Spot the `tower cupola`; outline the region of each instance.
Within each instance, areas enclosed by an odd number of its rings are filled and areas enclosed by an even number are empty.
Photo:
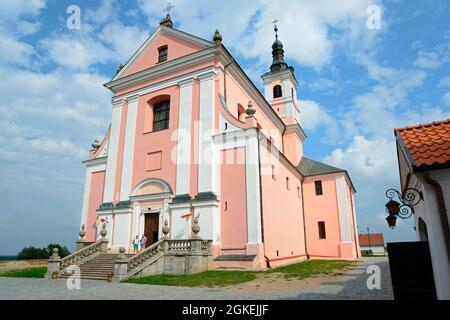
[[[274,28],[275,34],[275,38],[276,38],[272,46],[272,52],[273,60],[272,64],[270,68],[271,72],[281,71],[282,70],[287,68],[287,65],[284,60],[284,51],[282,42],[278,39],[278,29],[276,23]]]

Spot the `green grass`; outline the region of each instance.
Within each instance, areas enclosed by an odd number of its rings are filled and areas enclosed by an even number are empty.
[[[196,287],[200,286],[209,287],[221,287],[251,281],[255,279],[258,272],[246,271],[205,271],[205,272],[189,275],[161,275],[151,276],[123,281],[129,283],[145,284],[158,285],[179,286]]]
[[[296,278],[301,279],[317,275],[330,274],[338,274],[340,270],[344,269],[355,264],[351,261],[333,260],[308,260],[302,262],[279,267],[266,271],[269,273],[283,273],[285,278]]]
[[[300,279],[323,274],[339,274],[345,268],[355,264],[350,261],[330,260],[310,260],[302,262],[275,268],[263,272],[253,271],[208,271],[196,274],[188,275],[162,275],[150,276],[134,279],[129,279],[123,282],[129,283],[159,285],[196,287],[220,287],[252,281],[259,273],[262,277],[271,273],[282,273],[287,280],[294,278]]]
[[[19,269],[11,270],[0,272],[0,277],[8,277],[27,278],[44,278],[45,275],[47,271],[47,267],[34,267],[36,268]]]

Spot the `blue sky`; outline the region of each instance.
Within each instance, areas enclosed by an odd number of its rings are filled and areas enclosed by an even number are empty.
[[[216,28],[221,30],[224,44],[261,89],[259,76],[268,70],[271,60],[270,47],[274,38],[272,20],[278,17],[280,39],[285,47],[285,58],[295,69],[300,84],[298,93],[302,124],[308,136],[305,146],[306,156],[349,170],[357,190],[356,200],[359,226],[383,233],[388,241],[415,240],[411,221],[400,221],[397,230],[388,229],[384,220],[385,189],[399,186],[393,128],[448,118],[450,114],[450,4],[446,1],[371,1],[367,0],[329,1],[267,0],[245,1],[173,1],[172,15],[176,27],[210,40]],[[103,137],[111,117],[110,93],[102,86],[156,28],[164,13],[165,1],[123,1],[3,0],[0,12],[0,146],[0,254],[13,254],[26,245],[42,246],[54,241],[73,247],[79,226],[84,176],[83,161],[93,139]],[[66,25],[68,5],[78,5],[81,10],[81,30],[69,30]],[[367,7],[376,4],[382,11],[380,29],[367,29]]]

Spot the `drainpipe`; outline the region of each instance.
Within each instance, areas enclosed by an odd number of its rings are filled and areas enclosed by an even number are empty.
[[[301,187],[302,208],[303,220],[304,238],[305,247],[305,251],[307,259],[311,259],[310,258],[307,247],[307,243],[306,226],[305,212],[304,201],[305,197],[304,199],[303,186],[303,181],[305,180],[302,180],[300,185]]]
[[[442,229],[445,241],[446,248],[447,254],[447,258],[450,264],[450,236],[449,223],[447,215],[447,211],[444,198],[442,189],[440,184],[435,180],[431,178],[427,171],[423,176],[426,182],[434,188],[435,193],[438,206],[438,210],[440,215]]]
[[[264,254],[264,258],[266,262],[266,266],[267,268],[271,268],[270,264],[270,260],[266,254],[265,247],[264,233],[263,212],[263,208],[262,187],[261,168],[260,147],[259,134],[259,130],[260,129],[256,128],[257,132],[258,146],[258,161],[260,173],[259,176],[259,180],[260,198],[261,226],[261,238],[263,245]]]

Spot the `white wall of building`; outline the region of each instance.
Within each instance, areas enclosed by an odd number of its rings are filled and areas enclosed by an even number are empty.
[[[420,179],[420,181],[415,178],[412,181],[417,189],[421,190],[424,198],[415,208],[415,213],[414,217],[415,221],[417,237],[418,240],[425,240],[420,237],[418,222],[419,218],[422,218],[426,225],[433,271],[437,295],[439,299],[450,299],[450,267],[446,248],[444,235],[442,230],[441,219],[438,209],[438,205],[435,191],[432,186]],[[441,170],[430,173],[430,177],[440,183],[443,190],[447,212],[450,206],[450,170]]]

